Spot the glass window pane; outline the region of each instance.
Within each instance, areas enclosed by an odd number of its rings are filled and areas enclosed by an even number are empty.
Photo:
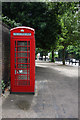
[[[18,64],[18,68],[30,68],[30,65],[28,64]]]
[[[28,59],[26,58],[18,58],[18,63],[27,63],[28,61]]]
[[[27,47],[18,47],[18,51],[27,51]]]
[[[17,75],[17,79],[20,80],[27,80],[27,75]]]
[[[27,46],[27,41],[18,41],[18,44],[17,45],[23,46]]]
[[[28,53],[27,52],[25,53],[19,53],[17,54],[19,58],[20,57],[28,57]]]

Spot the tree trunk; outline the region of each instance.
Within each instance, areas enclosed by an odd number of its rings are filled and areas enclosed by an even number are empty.
[[[62,60],[64,66],[65,64],[65,46],[63,49],[63,57]]]
[[[52,62],[54,62],[54,49],[52,52]]]
[[[40,55],[41,59],[42,61],[43,59],[43,50]]]
[[[43,54],[41,59],[42,61],[43,59]]]
[[[42,51],[41,60],[43,60],[43,53]]]
[[[45,62],[46,60],[46,53],[45,55]]]

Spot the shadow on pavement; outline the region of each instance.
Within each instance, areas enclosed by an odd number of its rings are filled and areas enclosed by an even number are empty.
[[[31,104],[33,99],[33,95],[26,95],[20,94],[22,95],[18,94],[20,95],[10,94],[6,99],[3,105],[2,106],[3,109],[19,109],[26,110],[30,109]]]

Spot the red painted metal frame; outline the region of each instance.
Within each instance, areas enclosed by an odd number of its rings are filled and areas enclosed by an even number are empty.
[[[34,31],[35,33],[34,29],[27,27],[17,27],[13,29],[11,29],[10,33],[11,31],[10,44],[10,58],[11,74],[11,92],[14,93],[18,92],[21,93],[28,93],[26,92],[30,93],[34,93],[35,91],[35,44]],[[17,54],[18,53],[27,53],[24,51],[18,51],[16,50],[16,63],[17,63],[16,65],[17,67],[15,68],[15,49],[16,46],[16,48],[17,50],[17,47],[27,47],[22,45],[20,46],[17,46],[17,44],[15,45],[15,40],[16,42],[16,43],[19,41],[30,41],[30,79],[30,85],[16,85],[16,84],[15,75],[16,77],[17,75],[18,77],[17,72],[16,75],[15,74],[15,69],[16,69],[17,70],[26,70],[28,71],[28,68],[18,68],[18,64],[18,58],[27,58],[29,57],[18,57]],[[13,33],[23,33],[23,32],[20,31],[23,30],[24,30],[24,33],[32,33],[31,34],[31,36],[19,36],[17,35],[18,36],[15,35],[14,37]],[[27,80],[28,81],[29,81],[28,78],[28,73],[26,74],[19,74],[21,75],[27,75]],[[29,64],[29,63],[19,63],[20,64]],[[22,80],[23,81],[21,82],[26,81],[26,79]],[[28,44],[27,48],[29,46]],[[16,78],[17,80],[19,79],[17,78]],[[28,51],[27,52],[28,54]]]

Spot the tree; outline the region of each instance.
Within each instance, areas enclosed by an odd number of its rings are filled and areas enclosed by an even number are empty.
[[[46,3],[48,2],[42,3],[37,2],[39,3],[14,3],[10,2],[12,3],[3,3],[3,13],[4,17],[5,15],[9,17],[10,19],[15,20],[18,24],[18,22],[22,24],[23,25],[33,27],[36,31],[35,38],[36,36],[36,47],[43,49],[44,49],[45,53],[49,50],[53,50],[55,45],[56,39],[57,33],[58,35],[58,30],[59,26],[57,21],[56,10],[58,8],[55,8],[56,3]]]
[[[79,38],[78,37],[78,35],[74,33],[74,31],[78,31],[77,21],[78,19],[76,15],[75,6],[77,6],[73,3],[72,5],[71,3],[71,7],[66,11],[67,12],[62,15],[60,15],[58,16],[60,20],[61,29],[61,33],[58,38],[59,39],[58,43],[59,41],[59,46],[62,50],[63,48],[63,55],[62,62],[63,60],[63,65],[65,65],[65,52],[68,46],[71,45],[76,45],[76,43],[77,43],[75,39]],[[71,10],[73,11],[70,11]]]
[[[35,29],[36,33],[35,31],[36,43],[36,47],[39,48],[43,49],[45,52],[46,53],[48,51],[52,51],[52,61],[54,61],[54,50],[58,48],[59,49],[63,49],[63,64],[65,64],[65,52],[68,46],[71,45],[77,45],[77,43],[79,43],[79,37],[78,27],[77,27],[79,22],[77,22],[78,18],[78,17],[76,14],[77,7],[75,6],[79,3],[74,3],[70,2],[66,3],[66,2],[47,2],[41,3],[43,2],[24,2],[18,3],[11,2],[9,3],[2,3],[2,12],[4,16],[8,16],[13,22],[14,19],[17,23],[21,23],[24,26],[29,26]],[[76,38],[76,42],[75,40]]]
[[[47,5],[46,18],[45,25],[42,29],[42,31],[44,34],[43,33],[43,38],[41,44],[41,48],[45,50],[45,51],[49,51],[47,50],[52,51],[52,62],[54,62],[54,51],[56,47],[57,38],[56,40],[56,38],[59,33],[60,35],[60,30],[61,28],[58,22],[57,18],[57,14],[58,8],[54,7],[56,6],[56,3],[50,3],[52,2],[48,3],[50,2],[46,3]],[[42,45],[43,42],[43,47]]]

